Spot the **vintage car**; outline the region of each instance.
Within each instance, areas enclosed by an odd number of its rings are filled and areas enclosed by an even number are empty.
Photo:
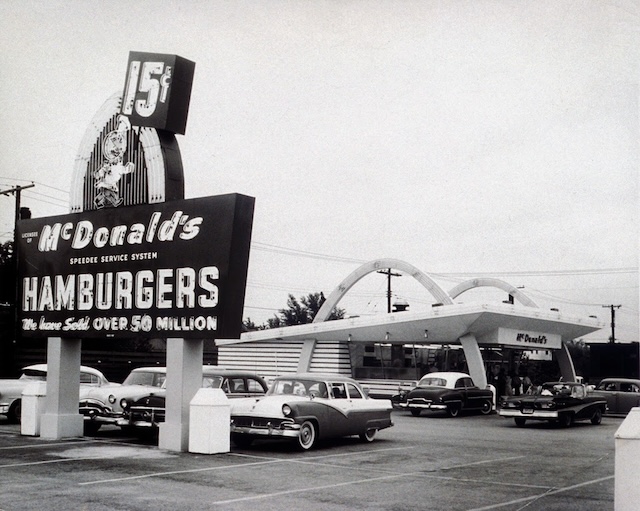
[[[154,390],[162,387],[166,378],[166,367],[142,367],[132,370],[122,384],[116,387],[94,388],[82,393],[80,397],[79,409],[84,418],[84,426],[85,434],[95,434],[101,426],[107,424],[116,425],[118,420],[123,416],[123,403],[127,403],[149,394]]]
[[[359,383],[345,376],[330,374],[304,373],[281,376],[275,379],[265,397],[235,400],[231,404],[231,439],[235,445],[242,447],[249,446],[254,439],[287,439],[295,442],[300,450],[310,450],[319,439],[358,435],[363,441],[372,442],[378,430],[393,426],[391,416],[392,406],[390,400],[369,398]]]
[[[47,364],[37,364],[24,367],[22,375],[17,379],[6,379],[0,380],[0,414],[7,416],[10,422],[19,423],[21,419],[21,396],[26,386],[30,383],[41,381],[46,383],[47,371]],[[80,371],[80,389],[81,395],[93,388],[103,388],[116,386],[118,384],[110,383],[101,371],[87,366],[81,366]]]
[[[415,416],[419,416],[423,410],[444,411],[451,417],[456,417],[463,411],[478,411],[484,414],[490,414],[494,409],[494,392],[489,389],[482,389],[476,386],[469,374],[458,372],[433,372],[423,376],[414,389],[391,398],[396,408],[407,409]]]
[[[640,380],[636,379],[618,378],[604,378],[590,395],[604,399],[607,401],[607,414],[618,415],[624,415],[628,414],[632,407],[640,407]]]
[[[604,399],[587,392],[587,388],[583,383],[569,382],[549,382],[537,387],[533,394],[505,398],[501,401],[500,416],[514,419],[516,426],[524,426],[527,420],[533,420],[555,422],[564,427],[569,427],[576,421],[583,421],[588,420],[595,425],[600,424],[607,405]]]
[[[159,389],[155,389],[150,393],[136,400],[123,402],[123,415],[117,423],[120,427],[140,433],[156,432],[160,423],[165,421],[165,408],[166,390],[164,385]],[[202,388],[221,388],[230,399],[265,396],[268,386],[265,380],[251,372],[221,368],[216,366],[204,366],[203,371]]]

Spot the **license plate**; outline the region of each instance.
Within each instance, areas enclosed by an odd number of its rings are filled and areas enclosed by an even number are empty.
[[[533,414],[533,409],[531,408],[524,408],[522,411],[523,414]]]

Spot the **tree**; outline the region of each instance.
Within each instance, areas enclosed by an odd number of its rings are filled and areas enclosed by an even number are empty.
[[[288,295],[287,308],[280,309],[277,315],[267,319],[266,325],[257,326],[248,318],[243,323],[243,331],[251,331],[276,328],[287,326],[302,324],[311,323],[326,300],[323,293],[311,293],[302,297],[298,300],[291,294]],[[343,319],[345,315],[345,310],[340,308],[334,308],[328,320]]]

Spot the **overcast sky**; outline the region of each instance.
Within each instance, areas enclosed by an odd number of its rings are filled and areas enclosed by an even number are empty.
[[[638,1],[267,1],[58,1],[0,0],[0,190],[35,182],[36,186],[22,193],[22,203],[38,217],[67,213],[74,158],[92,117],[108,97],[123,88],[129,50],[176,54],[197,63],[186,134],[178,138],[185,170],[186,198],[237,192],[257,198],[245,315],[260,324],[286,305],[287,294],[327,293],[362,263],[382,257],[401,259],[431,275],[446,290],[474,276],[495,276],[524,289],[540,306],[610,321],[609,305],[616,305],[616,337],[622,341],[638,341],[638,189],[639,137],[638,80],[640,8]],[[386,313],[386,277],[369,275],[341,303],[349,315]],[[414,312],[431,306],[433,298],[407,275],[391,279],[394,299],[404,298]],[[12,239],[14,198],[0,195],[0,241]],[[505,299],[504,293],[470,292],[459,299]],[[607,340],[611,330],[602,330],[587,339]]]

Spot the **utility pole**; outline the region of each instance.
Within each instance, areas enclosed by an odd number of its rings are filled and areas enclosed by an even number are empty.
[[[387,275],[387,312],[391,314],[391,277],[399,277],[403,275],[397,273],[393,273],[390,268],[386,270],[381,270],[376,273],[378,273]]]
[[[0,195],[4,195],[15,194],[15,209],[12,258],[11,264],[11,268],[15,277],[14,285],[15,289],[14,301],[13,305],[12,338],[7,340],[8,342],[6,346],[0,346],[0,354],[2,354],[0,367],[0,371],[5,375],[12,370],[11,365],[14,364],[14,348],[17,341],[19,329],[18,328],[18,305],[19,301],[18,270],[18,253],[17,224],[21,217],[21,191],[36,186],[32,182],[30,185],[20,186],[5,190],[0,190]]]
[[[611,312],[611,333],[610,342],[611,344],[615,343],[615,309],[617,309],[621,307],[621,305],[604,305],[601,307],[606,308],[610,308]]]

